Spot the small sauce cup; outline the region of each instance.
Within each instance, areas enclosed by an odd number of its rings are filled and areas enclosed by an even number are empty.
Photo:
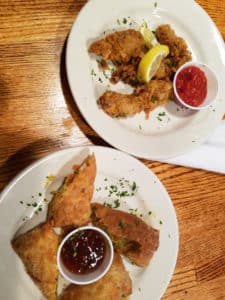
[[[114,252],[112,242],[108,235],[102,230],[96,227],[92,226],[85,226],[76,229],[70,232],[62,241],[58,249],[57,256],[57,264],[60,272],[63,277],[67,280],[75,284],[80,285],[84,285],[89,284],[95,282],[104,276],[108,271],[111,266],[113,260]],[[70,261],[74,262],[74,265],[67,265]],[[75,272],[72,269],[76,267],[77,268]],[[68,248],[72,245],[72,249]]]
[[[205,64],[192,61],[194,62],[188,62],[181,66],[177,71],[174,78],[173,83],[173,87],[176,98],[179,103],[188,108],[195,110],[199,110],[204,109],[210,106],[216,99],[218,91],[218,82],[217,78],[215,74],[209,66]],[[185,102],[181,97],[178,90],[177,86],[177,82],[179,75],[186,69],[190,67],[195,67],[197,68],[204,73],[206,80],[206,95],[203,100],[201,104],[195,106]],[[191,101],[194,99],[188,99]]]

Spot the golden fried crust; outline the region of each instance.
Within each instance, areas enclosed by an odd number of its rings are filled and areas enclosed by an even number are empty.
[[[115,247],[118,252],[123,254],[129,258],[132,262],[141,267],[146,267],[154,253],[157,249],[159,244],[159,231],[149,226],[141,219],[135,215],[130,214],[123,211],[112,209],[98,203],[92,203],[92,220],[95,226],[100,227],[108,233],[113,241]]]
[[[96,162],[94,154],[88,157],[75,174],[68,176],[65,182],[56,194],[52,201],[50,202],[48,212],[48,220],[52,226],[57,227],[61,227],[71,225],[77,226],[81,226],[87,224],[90,220],[90,212],[91,214],[90,202],[93,195],[94,187],[94,182],[96,175]]]
[[[12,241],[12,245],[15,252],[19,255],[23,262],[28,273],[41,290],[46,299],[53,300],[57,299],[56,295],[57,291],[58,271],[56,261],[56,256],[59,240],[59,238],[50,225],[50,224],[45,223],[34,228],[26,233],[19,236]]]
[[[104,38],[91,44],[89,48],[89,52],[102,56],[106,60],[111,60],[114,62],[128,62],[133,57],[142,57],[144,53],[145,47],[145,43],[141,33],[132,29],[127,29],[129,30],[120,31],[110,34]]]
[[[112,91],[107,91],[99,98],[98,102],[99,106],[109,115],[113,117],[124,117],[131,116],[137,113],[140,113],[143,109],[143,105],[141,99],[132,95],[129,95],[116,92]]]
[[[59,300],[115,300],[126,299],[132,292],[132,283],[128,273],[125,269],[120,255],[115,252],[114,255],[114,259],[111,267],[107,274],[101,279],[95,283],[83,286],[79,286],[71,284],[64,290]]]
[[[145,112],[147,118],[150,112],[158,106],[166,104],[169,100],[172,88],[172,84],[170,81],[162,80],[151,80],[150,82],[141,85],[136,88],[131,95],[126,94],[122,94],[117,92],[111,91],[107,91],[99,98],[98,103],[101,108],[109,115],[113,117],[125,117],[134,115],[143,111]]]
[[[191,60],[191,55],[189,51],[186,43],[184,39],[180,37],[177,36],[172,28],[167,24],[159,26],[158,26],[156,30],[156,36],[159,42],[159,43],[164,44],[169,46],[170,51],[169,56],[163,61],[166,63],[167,67],[167,74],[169,73],[170,77],[173,76],[177,69],[186,62],[187,62]]]

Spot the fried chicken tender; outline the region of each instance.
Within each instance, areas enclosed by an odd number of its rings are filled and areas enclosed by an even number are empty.
[[[115,252],[113,262],[111,267],[107,274],[103,278],[98,281],[94,283],[82,286],[75,285],[71,284],[64,290],[59,300],[110,300],[129,299],[127,298],[132,292],[132,283],[128,273],[125,269],[121,258],[119,254]]]
[[[102,56],[103,60],[112,60],[112,62],[126,63],[129,62],[132,57],[142,57],[144,53],[145,47],[145,43],[141,33],[132,29],[127,29],[129,30],[120,31],[110,34],[104,38],[91,44],[88,51],[91,53]]]
[[[73,174],[67,177],[67,178],[62,186],[55,195],[52,201],[50,202],[48,212],[48,220],[53,227],[62,227],[71,225],[78,226],[86,225],[90,220],[90,216],[91,212],[90,203],[93,193],[94,189],[94,183],[96,175],[96,162],[94,153],[85,160],[77,171]]]
[[[159,244],[159,231],[149,226],[140,218],[136,216],[123,211],[112,209],[98,203],[92,203],[92,221],[94,225],[99,227],[107,232],[111,238],[113,242],[115,248],[117,252],[123,254],[127,257],[134,263],[138,266],[143,267],[147,266],[154,253],[157,249]]]
[[[139,86],[134,90],[132,94],[122,94],[117,92],[111,91],[107,91],[99,98],[98,103],[101,108],[109,115],[113,117],[126,117],[131,116],[142,111],[144,111],[146,115],[146,118],[148,118],[149,112],[158,106],[166,104],[169,100],[172,88],[172,84],[170,81],[158,80],[152,80],[145,84]]]
[[[177,69],[182,65],[187,62],[191,60],[191,55],[189,51],[186,43],[184,39],[180,37],[177,36],[174,31],[170,26],[171,25],[165,24],[167,25],[162,25],[157,27],[156,32],[156,37],[160,44],[163,44],[168,46],[170,50],[169,56],[165,59],[164,59],[163,63],[165,64],[164,67],[165,75],[167,75],[172,79]],[[158,78],[162,78],[162,69],[159,71],[161,72],[160,76],[155,75]]]
[[[12,242],[13,248],[22,260],[28,273],[41,290],[46,299],[53,300],[57,300],[57,290],[58,272],[56,260],[56,255],[59,242],[59,238],[52,228],[50,224],[46,223],[34,228],[26,233],[19,236],[15,238]]]

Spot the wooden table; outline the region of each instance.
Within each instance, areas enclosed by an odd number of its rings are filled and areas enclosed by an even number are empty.
[[[35,160],[57,150],[71,146],[92,145],[107,145],[104,141],[89,127],[82,117],[71,96],[65,74],[65,67],[64,60],[66,39],[74,19],[86,1],[82,0],[46,0],[20,1],[0,0],[0,96],[1,101],[0,120],[0,190],[4,187],[18,172]],[[179,257],[173,278],[164,296],[164,300],[225,300],[225,176],[208,172],[151,161],[142,160],[160,178],[170,194],[177,212],[180,230],[180,242]],[[225,0],[198,0],[199,4],[205,9],[215,22],[225,38]]]

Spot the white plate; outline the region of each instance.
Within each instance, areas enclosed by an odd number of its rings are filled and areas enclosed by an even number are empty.
[[[81,112],[88,123],[102,138],[115,147],[136,156],[151,159],[165,159],[188,152],[203,143],[217,126],[225,111],[224,97],[225,93],[224,77],[225,71],[225,50],[223,41],[215,25],[203,9],[192,0],[159,0],[155,1],[145,0],[115,0],[111,1],[101,0],[90,0],[81,11],[75,22],[69,35],[66,54],[66,65],[68,78],[72,93]],[[158,108],[151,113],[149,120],[145,120],[144,113],[125,119],[117,119],[109,117],[96,104],[97,99],[108,87],[109,82],[98,69],[96,61],[87,52],[88,47],[92,41],[114,29],[119,30],[135,27],[134,22],[139,25],[145,20],[154,30],[158,25],[167,23],[171,25],[179,36],[183,37],[187,42],[194,59],[207,64],[212,67],[219,79],[219,91],[216,104],[203,111],[197,112],[179,108],[172,102],[164,107]],[[126,86],[120,83],[110,87],[114,90],[126,92],[130,89]],[[160,112],[166,112],[166,116],[162,117],[162,122],[157,117]],[[92,68],[98,76],[91,76]],[[123,24],[123,18],[127,19],[127,24]],[[116,20],[120,20],[120,26]],[[100,77],[103,83],[99,82]]]
[[[126,261],[126,267],[130,270],[133,281],[133,289],[132,300],[157,300],[162,296],[171,278],[176,262],[178,250],[178,226],[175,211],[169,196],[159,179],[145,166],[137,160],[121,152],[109,148],[99,147],[87,147],[85,148],[73,148],[57,152],[42,159],[29,167],[20,174],[5,188],[0,197],[0,283],[1,299],[8,300],[38,300],[43,299],[39,291],[25,271],[22,263],[11,247],[10,241],[18,230],[23,232],[45,220],[47,204],[43,203],[43,198],[51,199],[51,191],[54,191],[61,183],[64,177],[72,171],[71,166],[74,164],[80,164],[87,155],[87,153],[95,153],[97,164],[97,175],[95,183],[95,192],[93,197],[93,201],[105,201],[107,196],[107,191],[103,188],[107,185],[114,184],[122,177],[123,177],[131,182],[135,181],[139,187],[135,196],[124,198],[125,202],[121,201],[121,209],[138,208],[139,213],[142,213],[145,221],[160,229],[160,244],[159,248],[155,253],[148,267],[144,269],[135,267]],[[34,202],[42,203],[44,210],[36,215],[33,207],[27,207],[26,203],[32,203]],[[45,188],[46,178],[50,173],[57,176],[47,189]],[[149,211],[153,212],[149,217],[148,213]],[[27,217],[29,221],[23,221]],[[20,201],[24,202],[22,205]],[[34,215],[32,219],[29,218]]]

